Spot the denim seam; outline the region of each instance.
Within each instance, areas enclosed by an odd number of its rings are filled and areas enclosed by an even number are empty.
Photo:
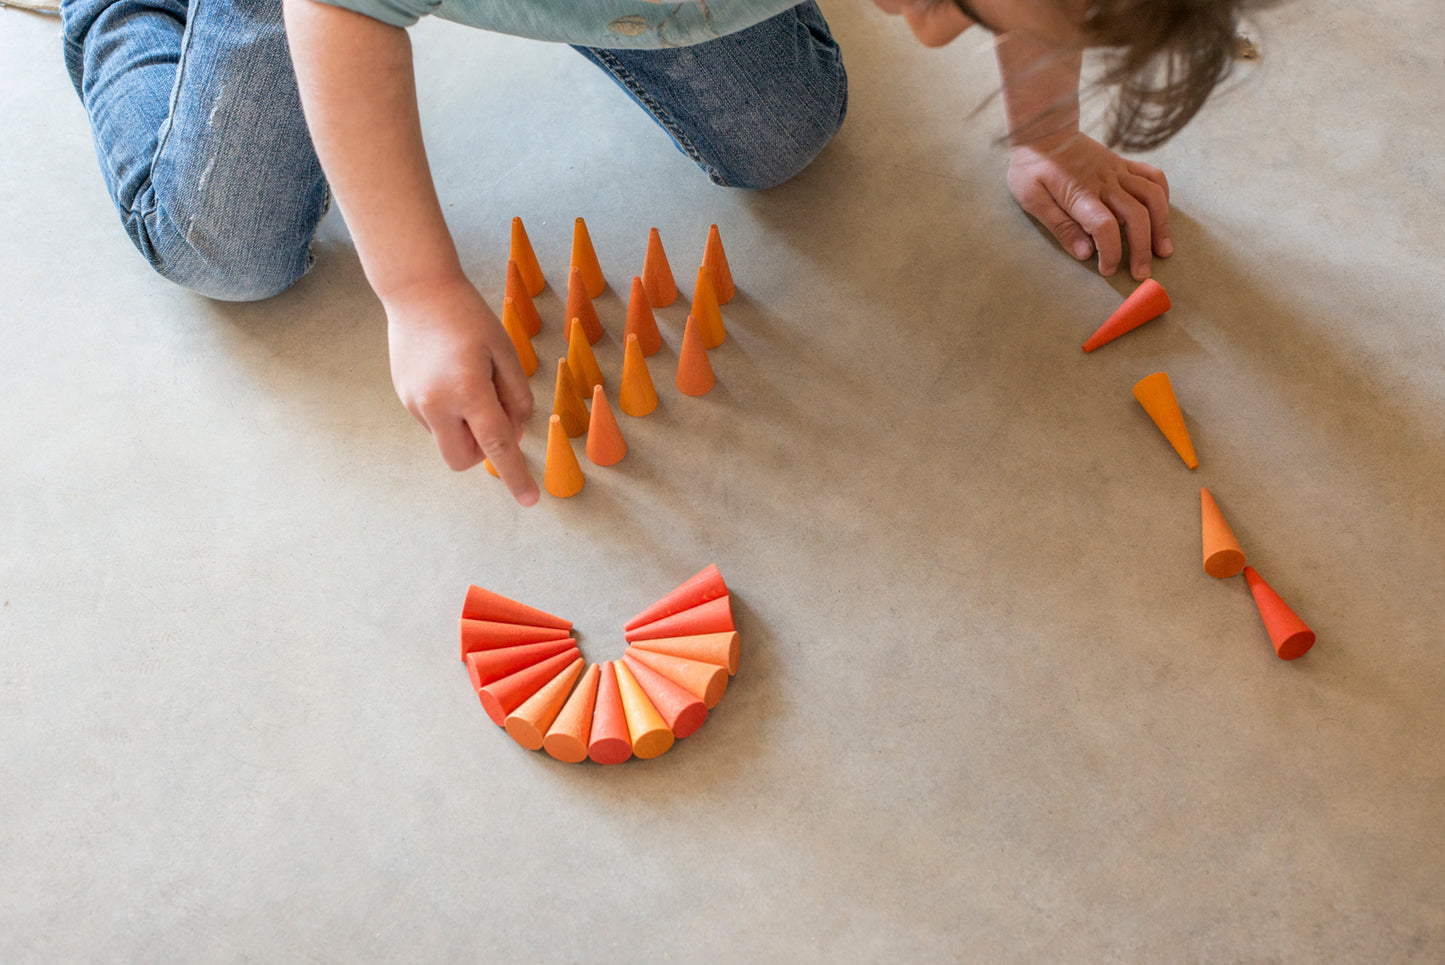
[[[170,95],[164,128],[151,159],[150,166],[151,177],[153,178],[155,169],[174,129],[177,103],[190,59],[189,55],[193,31],[199,19],[199,8],[205,0],[189,0],[186,26],[181,42],[181,48],[178,60],[176,77]],[[152,204],[149,210],[134,212],[143,219],[148,219],[159,210],[155,202],[155,194],[153,190],[150,195]]]

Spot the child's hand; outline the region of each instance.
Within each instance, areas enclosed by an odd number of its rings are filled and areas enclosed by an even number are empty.
[[[1166,258],[1172,251],[1168,206],[1169,188],[1163,172],[1151,165],[1123,158],[1093,139],[1075,132],[1056,139],[1012,146],[1007,183],[1019,206],[1049,229],[1066,250],[1082,261],[1097,252],[1099,271],[1106,276],[1113,275],[1122,258],[1121,234],[1129,242],[1132,277],[1141,281],[1150,275],[1151,253]]]
[[[389,343],[392,377],[396,392],[411,414],[431,432],[442,457],[452,470],[466,470],[487,457],[519,503],[529,507],[539,499],[538,486],[528,470],[518,444],[533,407],[533,397],[514,347],[498,319],[469,281],[462,280],[450,285],[410,290],[384,298],[389,326]]]

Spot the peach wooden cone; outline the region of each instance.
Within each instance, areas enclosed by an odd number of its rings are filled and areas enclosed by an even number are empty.
[[[569,344],[567,360],[580,394],[584,399],[592,397],[594,388],[605,382],[581,320],[573,317],[568,324],[568,334]]]
[[[511,239],[509,260],[516,262],[525,281],[528,295],[534,297],[542,291],[546,284],[544,276],[520,217],[513,217],[511,228]]]
[[[713,279],[717,301],[721,304],[727,303],[734,297],[735,287],[726,255],[720,237],[717,224],[712,224],[709,229],[702,264],[710,269]]]
[[[542,627],[552,627],[565,631],[572,630],[572,622],[511,599],[502,595],[475,585],[469,585],[464,600],[461,616],[466,619],[494,621],[500,623],[510,623]]]
[[[685,394],[694,397],[704,395],[715,386],[715,377],[696,318],[690,315],[687,320],[683,341],[679,357],[676,381],[677,388]]]
[[[571,369],[566,358],[559,358],[558,363],[552,415],[561,418],[563,428],[569,438],[575,438],[585,433],[589,419],[589,414],[580,394]]]
[[[1134,396],[1190,469],[1198,468],[1199,463],[1168,375],[1163,372],[1157,372],[1143,378],[1132,388]]]
[[[567,631],[551,627],[539,627],[462,618],[459,622],[459,633],[460,651],[463,659],[471,652],[554,640],[569,635]]]
[[[544,488],[551,494],[560,498],[567,498],[581,491],[584,484],[584,476],[560,417],[554,414],[549,420],[547,450],[544,471]]]
[[[504,729],[518,744],[529,750],[538,750],[543,747],[546,732],[558,714],[572,686],[586,663],[579,655],[564,669],[507,716],[504,721]]]
[[[601,666],[598,688],[588,742],[588,757],[595,762],[604,765],[621,763],[632,757],[632,747],[624,709],[621,699],[614,662],[609,661]]]
[[[513,344],[525,375],[529,377],[536,372],[538,365],[538,357],[517,310],[514,299],[509,297],[504,299],[502,318],[503,326]]]
[[[1170,299],[1161,285],[1153,278],[1144,281],[1106,321],[1083,343],[1083,350],[1088,353],[1159,316],[1171,307]]]
[[[469,652],[466,656],[468,672],[474,691],[486,685],[575,647],[575,640],[567,637],[551,641]]]
[[[658,404],[658,397],[637,336],[633,334],[626,337],[623,369],[619,397],[619,406],[624,413],[634,417],[642,417],[654,411]]]
[[[606,287],[606,282],[586,226],[584,219],[578,216],[574,224],[574,232],[570,263],[572,268],[580,269],[586,285],[586,292],[590,298],[597,298]]]
[[[696,285],[689,315],[696,318],[703,338],[704,347],[710,350],[719,347],[727,337],[718,303],[712,271],[706,265],[699,267]]]
[[[735,630],[714,633],[652,639],[637,642],[635,646],[643,649],[724,667],[730,675],[736,674],[740,661],[740,636]]]
[[[644,262],[642,280],[650,305],[655,308],[665,307],[673,303],[677,297],[678,291],[657,227],[652,227],[649,233],[649,239]]]
[[[534,337],[540,333],[542,325],[541,317],[534,303],[530,292],[519,267],[515,261],[508,261],[504,298],[511,298],[516,304],[518,313],[523,322],[529,337]]]
[[[616,464],[626,455],[627,446],[601,385],[597,385],[594,390],[591,414],[585,449],[589,460],[600,466],[610,466]]]
[[[503,726],[507,716],[575,660],[580,657],[580,651],[574,647],[565,652],[554,656],[482,687],[477,692],[485,712],[499,726]]]
[[[631,284],[624,337],[637,334],[644,355],[650,356],[658,351],[663,343],[653,311],[641,280],[638,276],[634,276]]]
[[[1203,565],[1207,574],[1216,578],[1227,578],[1239,574],[1246,562],[1244,553],[1208,489],[1201,486],[1201,502]]]
[[[544,738],[543,749],[553,758],[566,763],[576,763],[586,759],[588,754],[588,743],[596,697],[599,668],[597,664],[591,664],[585,671],[580,682],[549,728]]]
[[[723,596],[625,632],[625,638],[629,643],[645,640],[736,631],[730,607],[730,596]]]
[[[645,643],[627,647],[626,655],[630,656],[666,677],[704,701],[705,706],[710,709],[720,701],[726,690],[729,679],[726,669],[718,665],[651,651],[644,649]]]
[[[1305,654],[1315,643],[1315,634],[1259,575],[1253,567],[1245,566],[1243,572],[1272,643],[1279,657],[1286,660],[1295,659]]]
[[[676,739],[684,739],[692,734],[705,722],[708,710],[703,700],[634,658],[624,657],[624,663]]]
[[[650,759],[665,753],[674,744],[675,736],[624,662],[613,662],[634,755],[640,759]]]
[[[575,318],[580,319],[586,333],[589,344],[594,344],[602,338],[603,330],[591,298],[587,292],[583,273],[580,268],[574,266],[569,272],[568,291],[565,318],[569,320]]]
[[[728,594],[728,589],[716,565],[712,563],[625,623],[624,630],[630,630],[708,601]]]

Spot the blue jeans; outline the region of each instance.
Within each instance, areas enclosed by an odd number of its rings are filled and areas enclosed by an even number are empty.
[[[281,0],[62,0],[65,63],[89,115],[104,180],[132,241],[160,275],[209,297],[228,300],[259,300],[282,292],[309,270],[311,240],[330,203],[327,186],[305,126],[283,29]],[[812,0],[747,30],[696,46],[658,50],[577,49],[601,67],[656,119],[677,145],[719,184],[758,189],[781,183],[806,166],[839,129],[846,109],[846,77],[836,45]]]

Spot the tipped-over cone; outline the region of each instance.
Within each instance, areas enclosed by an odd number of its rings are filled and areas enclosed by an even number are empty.
[[[462,618],[459,622],[460,651],[463,660],[471,652],[549,641],[568,636],[568,631],[550,627],[541,627]]]
[[[690,315],[687,320],[683,341],[679,357],[675,384],[682,393],[694,397],[704,395],[715,386],[715,376],[696,318]]]
[[[588,742],[588,756],[595,762],[601,764],[619,764],[632,757],[632,745],[618,685],[615,663],[610,661],[601,665],[598,688]]]
[[[657,638],[640,641],[634,646],[651,651],[711,664],[725,668],[730,676],[736,674],[740,663],[740,636],[735,630],[685,636]]]
[[[580,657],[580,651],[574,647],[565,652],[547,659],[480,688],[477,692],[483,707],[490,718],[499,726],[503,726],[507,716],[575,660]]]
[[[634,417],[642,417],[654,411],[658,404],[658,397],[638,337],[634,334],[627,336],[625,348],[623,369],[619,397],[619,406],[624,413]]]
[[[696,317],[703,340],[704,347],[710,350],[719,347],[726,338],[726,332],[720,310],[712,271],[706,266],[701,266],[698,271],[697,280],[690,311],[690,317]]]
[[[1201,487],[1201,502],[1203,565],[1207,575],[1218,578],[1227,578],[1239,574],[1247,559],[1212,495],[1207,488]]]
[[[624,630],[630,630],[728,594],[728,589],[716,565],[712,563],[625,623]]]
[[[614,667],[634,755],[640,759],[650,759],[665,753],[673,745],[675,736],[659,712],[649,699],[625,663],[616,661]]]
[[[1156,372],[1140,380],[1133,388],[1134,396],[1190,469],[1195,469],[1199,464],[1169,377],[1165,372]]]
[[[468,585],[461,616],[467,619],[552,627],[566,631],[572,628],[572,622],[518,602],[502,595],[475,585]]]
[[[735,627],[730,606],[730,596],[725,595],[625,632],[624,636],[628,642],[734,631]]]
[[[598,664],[591,664],[585,671],[580,682],[548,729],[543,742],[543,749],[555,759],[568,763],[577,763],[587,758],[589,738],[599,676]]]
[[[1279,657],[1288,660],[1296,659],[1306,653],[1315,643],[1315,634],[1259,575],[1252,567],[1246,566],[1243,571],[1270,639]]]
[[[725,304],[734,297],[735,287],[726,255],[720,237],[717,224],[711,224],[709,230],[702,264],[710,269],[713,278],[717,300],[720,304]]]
[[[545,278],[520,217],[513,217],[511,227],[511,238],[509,260],[516,262],[526,284],[528,295],[534,297],[539,294],[545,286]]]
[[[559,415],[552,415],[549,420],[548,438],[544,474],[544,488],[555,497],[566,498],[580,492],[584,484],[583,473]]]
[[[530,292],[519,267],[515,261],[508,261],[504,298],[509,298],[514,301],[520,318],[529,337],[534,337],[540,333],[542,325],[540,313],[535,306]]]
[[[468,653],[466,659],[469,677],[475,690],[570,649],[575,646],[575,641],[568,637],[547,642],[527,644],[504,648],[479,650]]]
[[[644,355],[650,356],[658,351],[663,343],[651,305],[640,278],[633,276],[628,306],[624,338],[635,334],[638,338]]]
[[[679,685],[704,701],[705,706],[710,709],[720,701],[726,690],[729,678],[726,668],[718,665],[651,651],[645,649],[646,643],[628,647],[626,653]]]
[[[706,720],[707,708],[702,699],[652,669],[634,657],[624,657],[624,663],[673,734],[678,739],[684,739],[694,733]]]
[[[529,377],[537,371],[539,361],[524,324],[519,316],[514,299],[509,297],[504,299],[502,318],[503,325],[517,353],[524,375]]]
[[[612,466],[626,456],[627,446],[610,406],[607,401],[602,386],[598,385],[594,390],[591,416],[585,449],[589,460],[600,466]]]
[[[582,671],[585,662],[579,655],[564,669],[507,716],[504,720],[504,729],[520,745],[529,750],[540,750],[543,746],[546,732],[558,714],[572,685]]]
[[[577,217],[574,224],[574,232],[570,263],[571,267],[580,269],[586,285],[587,294],[591,298],[597,298],[606,287],[606,282],[583,217]]]
[[[1161,285],[1151,278],[1143,282],[1107,320],[1083,343],[1083,351],[1089,352],[1157,317],[1170,308],[1170,299]]]

